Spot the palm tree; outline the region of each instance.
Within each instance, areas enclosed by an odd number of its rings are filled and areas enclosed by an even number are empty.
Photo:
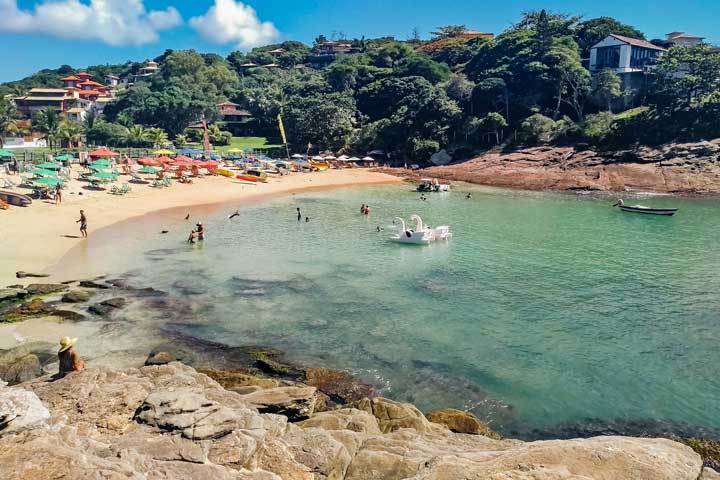
[[[76,123],[68,120],[62,120],[58,128],[57,136],[68,145],[68,148],[72,148],[79,145],[82,139],[83,133],[82,127]]]
[[[147,139],[153,143],[154,147],[161,147],[165,145],[169,142],[169,138],[167,134],[163,129],[159,128],[151,128],[146,130],[147,134]]]
[[[188,136],[183,134],[177,134],[175,137],[175,144],[176,146],[181,148],[185,146],[189,141]]]
[[[121,113],[117,115],[115,122],[116,123],[125,127],[129,129],[134,126],[133,120],[132,119],[129,114],[125,112],[121,112]]]
[[[48,146],[52,149],[54,141],[57,136],[61,121],[61,118],[59,112],[51,108],[46,108],[37,113],[33,122],[36,129],[41,133],[43,133],[48,143]]]
[[[141,146],[149,141],[148,134],[149,136],[148,130],[141,125],[132,125],[128,127],[125,137],[125,142],[132,146]]]
[[[96,120],[98,120],[98,113],[94,108],[87,111],[83,121],[85,130],[91,130],[95,124]]]
[[[9,99],[0,96],[0,147],[3,147],[2,136],[11,133],[16,133],[18,130],[18,126],[16,120],[20,117],[13,103]]]

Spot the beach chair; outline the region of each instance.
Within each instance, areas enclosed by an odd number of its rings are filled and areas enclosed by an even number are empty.
[[[3,188],[13,188],[17,186],[17,183],[13,182],[10,178],[3,177],[5,178],[2,178],[2,184]]]
[[[150,186],[154,188],[161,188],[165,186],[163,181],[158,179],[155,180],[154,179],[150,185]]]
[[[123,195],[128,193],[131,192],[131,188],[128,183],[124,183],[121,188],[120,191],[121,191]]]
[[[164,176],[162,182],[163,182],[163,186],[169,187],[172,185],[172,181],[169,176]]]
[[[120,194],[120,190],[118,186],[116,185],[112,185],[112,186],[108,193],[115,194]]]

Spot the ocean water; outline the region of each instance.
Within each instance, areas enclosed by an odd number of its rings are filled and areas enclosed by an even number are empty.
[[[159,320],[161,328],[231,345],[265,344],[285,350],[291,360],[350,370],[375,384],[390,398],[413,402],[422,409],[449,407],[470,409],[501,432],[532,439],[564,430],[582,430],[583,425],[634,425],[644,431],[720,429],[720,201],[661,197],[641,198],[640,203],[681,208],[672,219],[624,213],[610,207],[615,198],[559,193],[528,192],[462,187],[449,194],[428,194],[425,202],[407,186],[383,186],[305,193],[246,206],[233,205],[202,213],[208,238],[197,246],[184,243],[193,222],[183,221],[184,212],[157,214],[124,229],[122,242],[110,241],[112,229],[91,240],[81,254],[97,271],[127,274],[134,283],[164,289],[183,301],[184,309]],[[429,225],[449,224],[455,235],[451,241],[427,246],[400,245],[388,241],[394,216],[408,217],[418,212]],[[360,204],[369,203],[373,212],[368,218],[359,214]],[[226,219],[236,207],[242,207],[238,218]],[[295,208],[311,221],[297,222]],[[463,192],[473,190],[473,199],[466,199]]]

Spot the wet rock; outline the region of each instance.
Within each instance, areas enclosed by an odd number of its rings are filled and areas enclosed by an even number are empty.
[[[321,428],[325,430],[347,430],[355,432],[377,435],[381,434],[377,419],[375,417],[364,411],[351,408],[335,410],[325,412],[317,413],[307,420],[298,423],[298,426],[305,428]]]
[[[162,365],[177,361],[189,365],[193,364],[196,358],[194,353],[187,349],[170,344],[164,344],[154,348],[149,354],[145,362],[145,366],[152,365]]]
[[[89,301],[89,300],[94,293],[86,290],[71,290],[63,295],[60,301],[67,303],[81,303]]]
[[[14,285],[9,285],[5,288],[11,289],[15,289],[24,290],[24,285],[20,284],[12,284]]]
[[[253,356],[255,359],[255,366],[262,371],[266,373],[283,377],[295,378],[299,378],[304,374],[301,370],[291,365],[280,362],[263,353],[254,353]]]
[[[15,385],[39,377],[42,373],[42,367],[39,359],[37,355],[30,353],[24,355],[14,359],[10,362],[0,362],[0,380],[4,380],[10,385]]]
[[[19,388],[9,388],[0,383],[0,437],[10,434],[45,427],[50,417],[50,413],[35,393]]]
[[[453,409],[444,409],[442,410],[436,410],[429,412],[426,416],[427,420],[433,423],[444,425],[450,430],[457,433],[461,433],[478,435],[482,435],[499,440],[503,437],[493,431],[483,423],[472,413]]]
[[[316,474],[315,478],[342,479],[352,458],[344,445],[333,437],[329,432],[317,428],[299,429],[290,427],[287,435],[283,436],[283,441],[288,444],[289,450],[295,460],[311,469]]]
[[[29,273],[21,271],[17,271],[19,272],[16,272],[16,278],[40,278],[49,277],[49,275],[47,274],[39,274]]]
[[[134,296],[139,297],[158,297],[167,295],[165,291],[158,290],[152,287],[148,287],[144,288],[135,288],[131,289]]]
[[[7,288],[5,289],[0,289],[0,302],[7,301],[11,301],[23,298],[29,293],[25,290],[20,288]]]
[[[95,281],[89,280],[84,280],[79,282],[79,286],[83,288],[100,289],[108,289],[111,287],[110,286],[103,283],[99,283]]]
[[[5,310],[0,317],[0,321],[11,322],[15,322],[38,316],[49,315],[53,309],[40,299],[36,298]]]
[[[247,370],[241,369],[222,370],[204,369],[198,369],[198,372],[203,373],[207,375],[228,390],[240,393],[251,393],[248,391],[242,391],[241,389],[249,387],[257,387],[257,389],[263,389],[274,388],[280,386],[280,382],[275,379],[261,377],[250,374]]]
[[[29,295],[45,295],[60,292],[66,290],[68,286],[61,284],[29,284],[25,289]]]
[[[173,391],[159,391],[150,394],[138,410],[135,416],[137,421],[153,425],[164,431],[175,431],[180,433],[186,438],[197,440],[219,438],[230,433],[241,426],[241,418],[233,409],[222,406],[202,395],[188,390],[177,390]]]
[[[705,466],[720,471],[720,441],[703,438],[673,438],[670,439],[676,441],[683,443],[691,448],[702,457]]]
[[[379,427],[383,433],[388,433],[393,432],[399,429],[408,428],[413,429],[419,432],[427,432],[440,429],[438,425],[430,423],[420,411],[413,404],[401,403],[380,397],[370,399],[366,398],[352,404],[351,406],[355,408],[366,412],[374,416],[378,421]]]
[[[91,305],[88,309],[90,312],[100,316],[108,316],[114,311],[125,306],[127,302],[125,298],[119,297],[105,300],[97,304]]]
[[[305,371],[305,381],[308,385],[315,386],[319,390],[330,397],[335,403],[346,404],[366,398],[370,398],[376,396],[376,392],[373,386],[368,383],[361,380],[346,372],[324,368],[307,368]]]
[[[81,313],[70,310],[55,309],[51,311],[51,315],[62,318],[64,320],[76,322],[83,321],[87,319],[87,317]]]
[[[200,295],[208,293],[208,289],[188,280],[177,280],[172,284],[172,288],[178,289],[181,295]]]
[[[241,396],[242,400],[246,402],[253,407],[258,409],[260,413],[270,413],[282,415],[287,417],[289,421],[299,421],[307,419],[314,411],[316,400],[316,391],[315,387],[294,387],[279,387],[261,390]]]

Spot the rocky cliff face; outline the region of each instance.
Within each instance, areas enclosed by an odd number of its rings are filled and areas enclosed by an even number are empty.
[[[684,144],[672,144],[657,148],[642,147],[638,149],[605,153],[568,147],[534,147],[505,152],[491,152],[470,160],[446,166],[433,167],[423,171],[423,175],[453,180],[506,187],[530,189],[625,191],[644,191],[678,193],[720,193],[720,139],[715,141]]]
[[[523,442],[450,432],[445,426],[429,422],[415,407],[379,398],[357,400],[352,408],[315,412],[312,401],[315,386],[303,391],[289,391],[287,387],[269,383],[254,386],[248,391],[228,391],[209,377],[175,361],[169,364],[117,371],[94,368],[58,379],[42,377],[14,387],[0,387],[0,479],[186,479],[307,480],[314,479],[379,480],[528,479],[538,480],[587,479],[688,480],[712,478],[713,472],[702,468],[701,458],[686,446],[668,440],[619,437],[601,437],[582,440]],[[290,423],[287,416],[257,411],[272,405],[283,405],[275,411],[292,412],[303,421]],[[444,412],[443,421],[457,423],[456,412]]]

